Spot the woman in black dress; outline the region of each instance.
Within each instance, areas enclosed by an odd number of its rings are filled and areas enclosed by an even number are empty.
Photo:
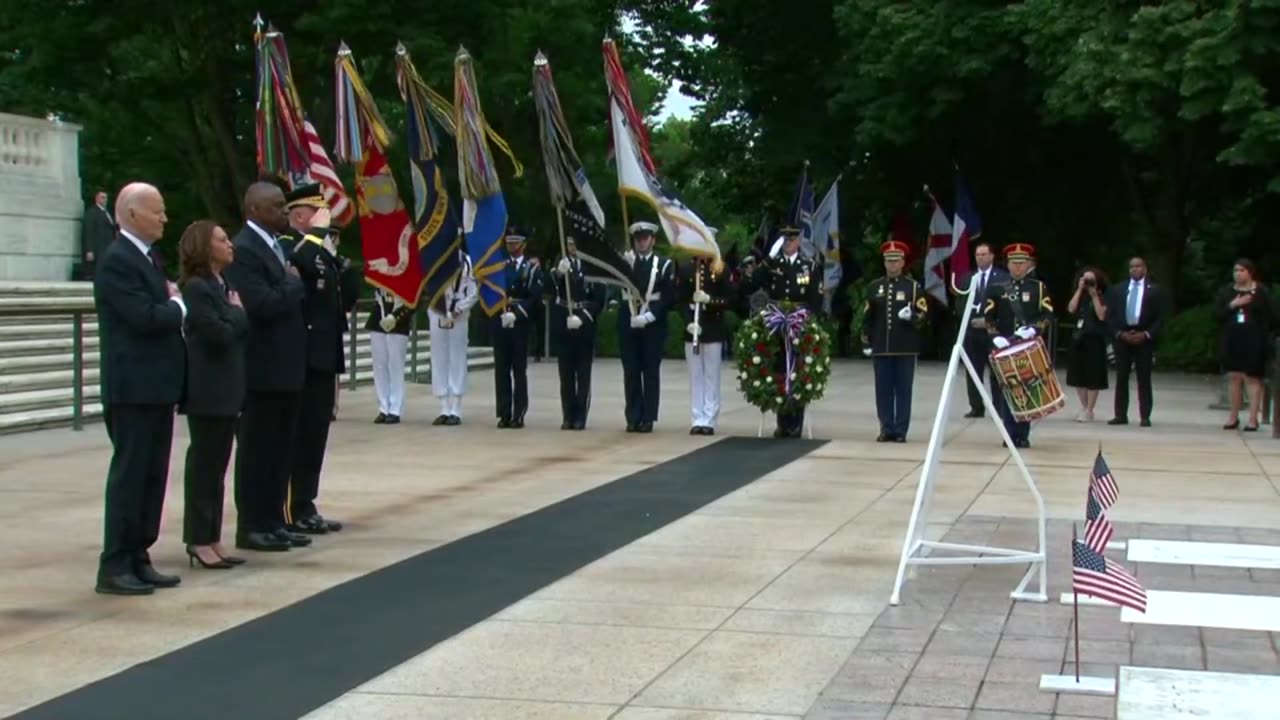
[[[1076,389],[1082,408],[1076,417],[1076,422],[1090,422],[1094,420],[1094,411],[1100,390],[1108,389],[1107,341],[1105,295],[1105,277],[1097,268],[1085,267],[1077,277],[1077,287],[1068,305],[1068,311],[1075,316],[1075,327],[1069,352],[1067,384]]]
[[[181,274],[180,285],[188,313],[185,322],[188,363],[187,392],[179,411],[187,415],[190,441],[186,456],[184,476],[185,493],[184,538],[190,562],[209,569],[225,569],[245,562],[227,553],[220,543],[226,471],[230,458],[236,425],[245,397],[245,345],[250,325],[238,295],[223,279],[223,271],[233,260],[234,248],[225,231],[210,220],[194,222],[183,234],[180,243]]]
[[[1228,377],[1230,388],[1230,415],[1223,429],[1232,430],[1240,427],[1239,414],[1242,403],[1242,385],[1247,385],[1249,400],[1249,422],[1242,430],[1252,432],[1258,430],[1260,405],[1263,391],[1263,381],[1270,356],[1271,338],[1276,318],[1276,311],[1271,297],[1265,286],[1256,281],[1256,269],[1253,262],[1242,258],[1233,265],[1233,282],[1220,290],[1215,301],[1215,315],[1221,326],[1219,341],[1219,361],[1221,369]]]

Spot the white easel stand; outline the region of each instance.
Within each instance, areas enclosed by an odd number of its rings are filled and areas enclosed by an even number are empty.
[[[805,407],[805,418],[803,422],[803,430],[808,440],[813,440],[812,405]],[[771,412],[761,410],[760,419],[757,431],[757,438],[762,438],[765,427],[765,419]]]
[[[965,299],[965,308],[960,325],[961,331],[951,353],[927,450],[924,470],[918,484],[916,496],[905,539],[890,604],[899,606],[907,565],[988,565],[1029,564],[1027,571],[1010,595],[1012,599],[1035,602],[1047,602],[1046,533],[1046,518],[1044,501],[1029,471],[995,409],[989,393],[963,349],[964,328],[968,328],[973,309],[969,296],[973,286],[971,281],[961,294]],[[1038,548],[1034,551],[941,542],[926,540],[923,535],[929,524],[930,505],[949,416],[953,383],[961,363],[975,383],[983,400],[987,415],[995,424],[1036,503],[1037,512]],[[968,553],[960,556],[934,556],[925,554],[926,549]],[[1034,575],[1038,575],[1037,591],[1028,591],[1027,586]]]

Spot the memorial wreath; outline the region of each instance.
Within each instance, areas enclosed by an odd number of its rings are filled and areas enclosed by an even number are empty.
[[[748,402],[764,411],[789,411],[817,400],[823,396],[830,374],[830,335],[807,309],[790,303],[775,304],[771,303],[744,322],[737,331],[734,343],[734,354],[737,362],[739,387]]]

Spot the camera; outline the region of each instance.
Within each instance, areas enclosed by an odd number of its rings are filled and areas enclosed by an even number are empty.
[[[1085,277],[1084,282],[1085,286],[1091,288],[1096,286],[1096,280],[1092,277]]]

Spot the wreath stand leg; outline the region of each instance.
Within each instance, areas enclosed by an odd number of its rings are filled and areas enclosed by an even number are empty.
[[[812,440],[814,437],[811,406],[806,408],[804,424],[804,429],[807,439]],[[768,413],[767,411],[761,410],[757,433],[757,438],[762,438],[765,425],[765,419]]]

